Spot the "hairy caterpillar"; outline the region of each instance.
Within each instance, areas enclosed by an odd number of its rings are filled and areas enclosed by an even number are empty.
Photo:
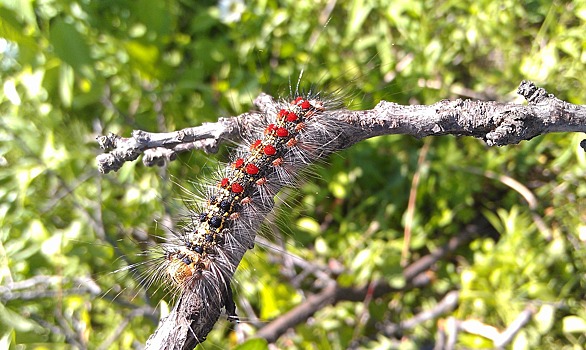
[[[220,306],[209,297],[210,309],[224,308],[230,320],[236,320],[235,306],[232,300],[230,282],[234,271],[245,251],[253,247],[256,233],[266,216],[273,208],[275,195],[283,186],[294,186],[304,168],[336,150],[335,140],[340,126],[330,114],[340,104],[334,99],[323,99],[319,94],[310,93],[285,101],[275,102],[254,125],[246,125],[244,139],[245,143],[235,151],[233,159],[218,175],[205,200],[199,207],[192,208],[188,220],[182,228],[158,247],[160,266],[155,266],[155,275],[163,274],[181,292],[187,291],[202,296],[213,296],[222,301]]]

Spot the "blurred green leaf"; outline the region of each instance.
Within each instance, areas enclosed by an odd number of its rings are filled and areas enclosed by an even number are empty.
[[[71,107],[73,99],[73,85],[74,75],[73,71],[71,67],[66,65],[61,65],[59,70],[60,72],[60,87],[59,91],[60,93],[61,101],[65,107]]]
[[[23,33],[22,26],[19,22],[14,12],[0,4],[1,11],[0,12],[0,37],[4,38],[19,44],[22,47],[26,47],[32,50],[38,50],[38,46],[32,37]]]
[[[253,338],[241,344],[234,348],[236,350],[260,350],[269,349],[268,344],[266,340],[264,339]]]
[[[538,328],[539,332],[543,334],[547,334],[550,330],[554,324],[555,320],[555,307],[547,304],[540,307],[539,311],[535,314],[534,319]]]
[[[0,331],[0,348],[5,349],[12,349],[15,348],[10,345],[13,341],[14,335],[14,331],[12,327],[7,327]]]
[[[156,64],[159,57],[159,53],[157,47],[153,45],[144,44],[140,42],[135,40],[136,41],[129,41],[125,43],[125,47],[130,57],[138,63],[141,68],[141,71],[148,76],[154,76],[157,69]]]
[[[91,57],[90,50],[85,37],[78,32],[74,25],[71,24],[59,17],[54,19],[51,23],[49,39],[57,56],[63,61],[73,67],[76,71],[81,72],[85,66],[91,65],[93,61]]]
[[[512,349],[515,350],[527,350],[531,348],[528,340],[526,332],[524,330],[520,330],[515,337],[512,344]]]
[[[308,232],[314,235],[318,235],[320,231],[319,223],[314,219],[309,217],[305,217],[300,219],[297,221],[297,226],[301,229]]]
[[[0,304],[0,324],[3,325],[2,329],[12,329],[19,332],[30,332],[40,327],[30,320],[7,308],[2,304]],[[10,332],[6,333],[2,332],[3,339],[10,334]]]

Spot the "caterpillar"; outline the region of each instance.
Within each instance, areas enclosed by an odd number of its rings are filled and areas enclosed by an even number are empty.
[[[233,159],[224,169],[220,170],[203,203],[191,209],[187,221],[182,228],[158,247],[159,264],[154,274],[164,274],[165,279],[173,283],[179,294],[193,294],[205,299],[208,306],[204,309],[214,313],[223,307],[230,321],[237,320],[230,282],[242,255],[254,246],[256,233],[264,219],[273,208],[275,196],[282,187],[296,185],[304,169],[339,148],[334,141],[342,126],[330,114],[339,107],[339,102],[334,98],[325,99],[319,94],[311,93],[297,94],[291,99],[274,102],[253,124],[246,125],[241,136],[244,142],[234,153]]]

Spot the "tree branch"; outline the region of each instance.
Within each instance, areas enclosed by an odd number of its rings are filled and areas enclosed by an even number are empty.
[[[500,146],[517,143],[544,134],[556,132],[586,132],[586,107],[565,102],[548,93],[531,82],[524,80],[516,91],[528,101],[528,105],[458,99],[453,101],[443,100],[431,105],[399,105],[391,102],[381,101],[374,109],[361,111],[340,110],[336,115],[337,120],[348,125],[347,132],[339,136],[337,149],[344,149],[362,140],[376,136],[394,134],[405,134],[420,138],[428,136],[452,135],[471,136],[482,139],[490,146]],[[135,129],[131,138],[126,138],[113,134],[97,137],[100,147],[111,152],[97,156],[98,167],[101,172],[117,171],[126,161],[135,161],[141,153],[145,155],[143,161],[147,166],[161,165],[176,158],[177,153],[198,149],[211,153],[216,152],[220,143],[226,140],[239,141],[240,137],[245,134],[249,119],[263,118],[262,113],[252,112],[229,118],[221,118],[215,123],[206,123],[200,126],[167,133],[151,133]],[[263,112],[269,110],[275,103],[274,98],[262,93],[255,101],[255,105]],[[586,141],[580,144],[586,151]]]
[[[496,328],[473,319],[461,321],[456,321],[456,330],[461,330],[468,333],[479,335],[488,339],[492,340],[496,349],[502,349],[514,339],[517,334],[525,325],[529,323],[536,312],[536,308],[532,305],[529,304],[515,319],[505,330],[501,332]]]
[[[435,319],[445,313],[455,309],[458,304],[459,298],[459,291],[455,290],[446,294],[443,299],[436,304],[433,308],[423,311],[409,319],[408,319],[397,324],[390,324],[385,326],[383,330],[383,334],[388,337],[396,336],[400,331],[413,328],[418,325],[429,320]]]
[[[452,238],[446,245],[441,247],[429,254],[424,256],[405,268],[403,275],[406,282],[406,286],[400,289],[394,288],[384,281],[376,281],[369,285],[361,287],[342,287],[332,282],[318,294],[309,297],[306,301],[280,317],[268,324],[257,332],[256,336],[263,338],[270,342],[274,342],[281,335],[289,329],[302,322],[304,322],[316,312],[328,305],[333,305],[341,301],[363,301],[366,297],[367,293],[371,292],[373,298],[378,298],[386,294],[393,292],[397,292],[427,285],[430,281],[427,271],[438,261],[446,257],[452,253],[460,246],[467,242],[478,233],[478,228],[470,226],[467,230]]]
[[[88,278],[81,278],[67,279],[60,276],[53,276],[39,275],[23,281],[9,283],[4,286],[0,286],[0,299],[3,303],[14,300],[32,300],[42,298],[53,298],[60,295],[73,295],[80,294],[101,295],[101,288],[92,280]],[[73,288],[59,289],[60,285],[71,282],[74,286]]]

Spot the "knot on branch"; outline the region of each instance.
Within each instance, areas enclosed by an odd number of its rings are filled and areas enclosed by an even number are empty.
[[[96,157],[99,171],[105,174],[110,172],[119,170],[125,161],[135,161],[146,147],[141,141],[144,141],[144,135],[133,133],[133,138],[124,138],[110,132],[107,136],[100,136],[96,138],[101,148],[105,150],[113,150],[109,153],[101,154]]]
[[[108,150],[112,149],[116,147],[116,144],[121,137],[113,133],[109,133],[108,135],[104,136],[99,136],[96,138],[100,148],[104,150]]]
[[[523,80],[519,86],[517,93],[522,96],[531,104],[536,104],[541,102],[548,98],[554,97],[552,95],[548,94],[546,90],[542,88],[538,87],[532,82]]]
[[[492,131],[487,133],[485,137],[485,141],[488,146],[501,146],[518,143],[522,140],[529,140],[535,136],[531,121],[532,115],[516,113],[515,111],[505,111],[504,114],[499,122],[497,127]]]

